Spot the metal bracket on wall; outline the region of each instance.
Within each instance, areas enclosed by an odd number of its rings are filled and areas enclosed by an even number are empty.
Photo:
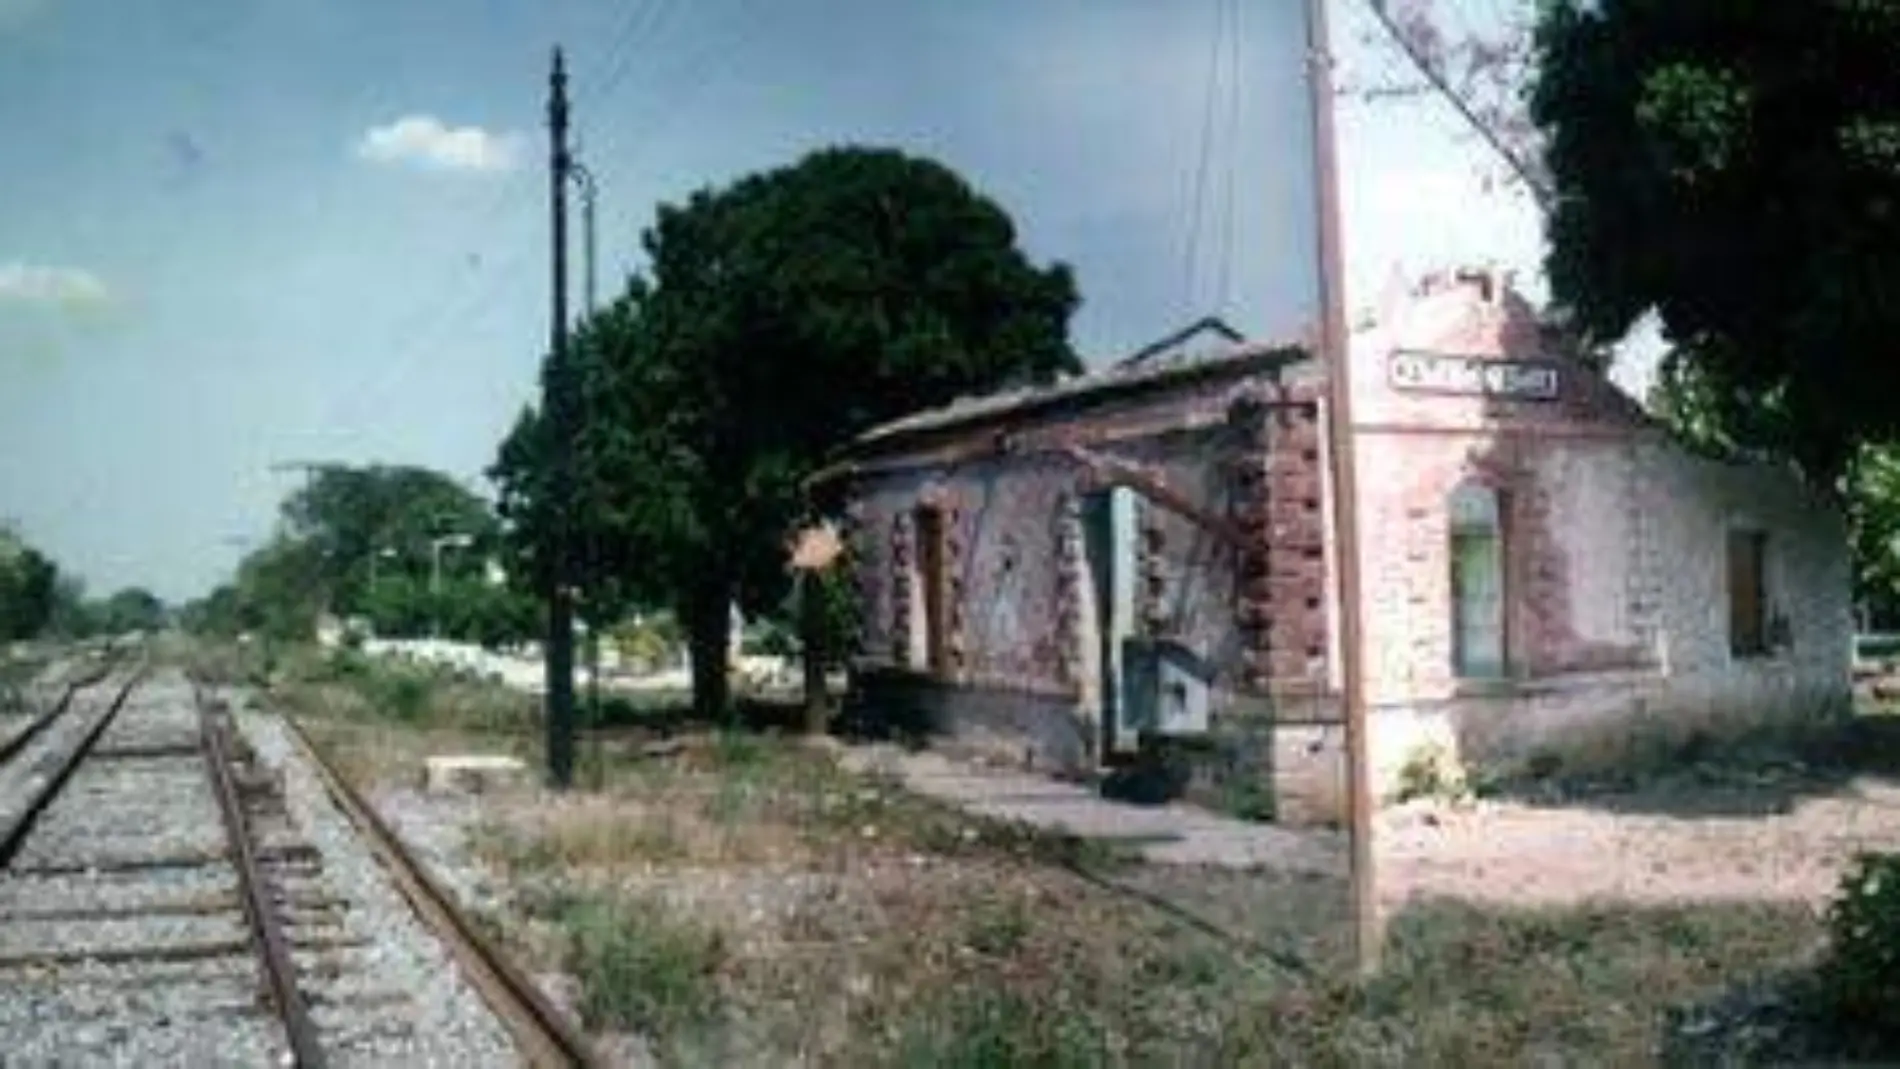
[[[1149,465],[1123,457],[1094,451],[1078,445],[1067,445],[1063,450],[1064,454],[1087,470],[1092,481],[1105,486],[1125,486],[1140,493],[1149,500],[1180,515],[1237,547],[1246,547],[1252,540],[1240,524],[1200,507],[1169,485],[1164,476]]]

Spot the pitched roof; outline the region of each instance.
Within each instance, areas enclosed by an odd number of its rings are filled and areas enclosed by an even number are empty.
[[[1207,377],[1270,369],[1298,362],[1309,355],[1299,344],[1230,343],[1197,349],[1149,347],[1130,357],[1051,384],[1007,390],[957,400],[938,408],[921,411],[869,429],[852,441],[847,453],[885,446],[912,435],[1015,417],[1025,418],[1054,408],[1082,405],[1111,396]],[[1217,321],[1205,321],[1163,342],[1166,347],[1176,346],[1193,334],[1225,326]]]

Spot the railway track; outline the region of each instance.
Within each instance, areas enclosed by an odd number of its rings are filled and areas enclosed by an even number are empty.
[[[234,713],[220,695],[175,671],[120,666],[73,693],[0,767],[0,1065],[91,1064],[491,1066],[565,1063],[517,1042],[457,969],[461,953],[426,928],[403,902],[370,848],[339,811],[280,720]]]

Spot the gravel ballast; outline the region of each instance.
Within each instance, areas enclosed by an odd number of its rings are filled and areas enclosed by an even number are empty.
[[[287,1039],[266,995],[255,942],[244,914],[227,835],[200,745],[201,721],[192,685],[177,671],[161,671],[135,689],[0,877],[0,1065],[284,1065],[290,1056]],[[247,772],[240,757],[233,769],[273,887],[288,900],[282,915],[291,954],[327,1063],[333,1066],[508,1066],[521,1064],[512,1042],[433,935],[420,925],[273,717],[247,713],[234,719],[256,762]],[[25,808],[27,798],[107,709],[127,678],[122,674],[75,697],[73,708],[0,773],[0,820]]]
[[[350,952],[356,963],[326,987],[326,997],[374,1002],[378,995],[407,994],[405,1001],[364,1011],[319,1009],[319,1023],[343,1033],[332,1055],[332,1065],[443,1066],[503,1066],[521,1064],[511,1039],[464,977],[446,947],[424,927],[332,801],[277,717],[248,711],[237,714],[238,726],[265,766],[281,776],[287,808],[300,833],[321,852],[326,888],[344,903],[342,925],[349,932],[373,934],[373,942]]]

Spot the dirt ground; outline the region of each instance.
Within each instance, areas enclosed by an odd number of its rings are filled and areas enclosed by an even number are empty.
[[[1481,801],[1466,806],[1420,801],[1383,813],[1375,831],[1381,899],[1397,904],[1416,897],[1446,897],[1516,906],[1561,905],[1601,898],[1638,904],[1730,900],[1799,902],[1819,908],[1832,894],[1844,869],[1860,851],[1900,852],[1900,778],[1859,776],[1844,783],[1815,784],[1813,793],[1790,793],[1791,784],[1732,785],[1676,782],[1544,805],[1523,801]]]
[[[1344,983],[1348,899],[1341,879],[1308,867],[1143,863],[925,800],[886,777],[853,773],[793,740],[704,734],[649,751],[637,736],[608,747],[599,787],[556,798],[531,783],[477,796],[419,793],[413,771],[430,751],[510,749],[538,765],[533,739],[367,721],[355,712],[317,730],[354,777],[378,783],[385,812],[537,971],[550,974],[596,1035],[667,1064],[972,1064],[1387,1065],[1654,1064],[1667,1012],[1810,959],[1822,936],[1818,913],[1858,850],[1900,850],[1900,747],[1848,747],[1854,760],[1689,762],[1626,783],[1520,789],[1480,801],[1416,801],[1384,811],[1376,822],[1377,889],[1390,925],[1386,975],[1371,990]]]

